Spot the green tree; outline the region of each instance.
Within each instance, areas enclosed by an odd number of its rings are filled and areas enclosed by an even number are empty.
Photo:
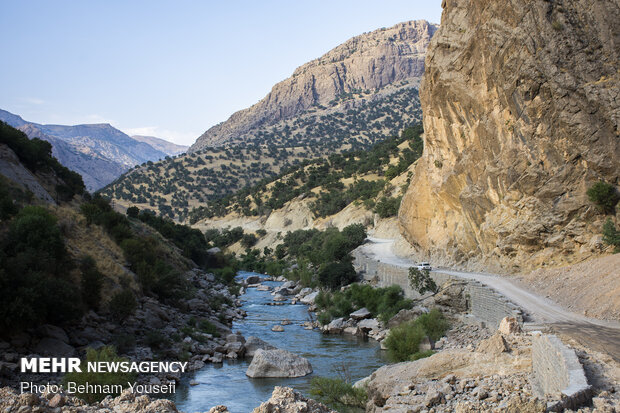
[[[587,195],[591,202],[595,203],[604,214],[611,214],[615,211],[615,207],[618,202],[620,197],[616,189],[613,185],[603,181],[599,181],[591,186],[587,191]]]
[[[605,223],[603,227],[603,241],[606,243],[615,247],[614,252],[616,253],[620,252],[620,232],[612,222],[611,218],[608,218]]]
[[[439,288],[433,279],[430,275],[430,271],[426,270],[421,271],[414,267],[410,267],[408,276],[410,285],[414,290],[418,291],[422,295],[427,292],[431,292],[435,295],[439,290]]]
[[[349,262],[331,262],[324,266],[322,270],[319,272],[318,279],[320,284],[325,287],[332,289],[338,288],[342,286],[347,285],[356,280],[357,275],[351,263]]]

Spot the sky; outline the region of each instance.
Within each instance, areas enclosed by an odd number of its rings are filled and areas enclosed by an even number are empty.
[[[243,1],[137,0],[0,0],[0,37],[2,41],[2,63],[0,67],[0,108],[16,114],[31,122],[60,124],[109,123],[129,134],[151,135],[189,146],[208,128],[227,119],[234,112],[254,104],[268,93],[274,84],[289,77],[297,67],[325,53],[353,36],[404,21],[422,19],[439,24],[441,12],[441,0],[424,1],[420,0]]]

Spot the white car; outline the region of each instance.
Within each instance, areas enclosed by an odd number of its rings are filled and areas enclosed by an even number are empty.
[[[432,269],[432,268],[428,262],[421,262],[417,264],[416,267],[419,270],[424,270],[431,271]]]

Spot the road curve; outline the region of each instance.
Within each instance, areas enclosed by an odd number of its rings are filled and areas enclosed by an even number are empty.
[[[475,272],[466,272],[443,268],[436,268],[433,272],[443,273],[467,279],[476,280],[500,293],[512,302],[522,308],[529,317],[529,328],[551,329],[558,333],[566,334],[577,340],[583,345],[608,354],[620,363],[620,323],[611,321],[594,319],[569,311],[547,298],[538,295],[515,283],[507,277],[494,274]],[[394,240],[368,237],[368,242],[361,247],[368,255],[373,257],[378,261],[401,267],[409,267],[414,265],[413,261],[397,256],[392,249]]]

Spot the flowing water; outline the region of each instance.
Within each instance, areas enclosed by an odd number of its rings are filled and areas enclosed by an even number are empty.
[[[289,386],[308,395],[312,376],[342,377],[343,371],[353,382],[371,374],[374,370],[387,363],[377,341],[355,337],[336,335],[324,335],[316,330],[305,330],[300,324],[310,319],[306,306],[301,304],[291,305],[289,300],[283,306],[271,306],[271,293],[250,288],[241,298],[243,308],[247,313],[247,318],[234,322],[233,331],[242,333],[244,337],[256,336],[279,348],[287,350],[308,359],[314,370],[313,374],[298,378],[249,378],[244,374],[252,359],[227,360],[222,364],[209,364],[199,371],[186,375],[178,387],[174,400],[180,410],[188,412],[205,411],[216,405],[224,404],[234,413],[246,413],[270,398],[274,386]],[[284,332],[271,332],[272,325],[279,324],[285,317],[293,323],[284,327]],[[263,282],[271,287],[279,286],[280,282]],[[239,276],[244,277],[256,274],[241,272]],[[198,385],[190,386],[189,381],[196,381]]]

